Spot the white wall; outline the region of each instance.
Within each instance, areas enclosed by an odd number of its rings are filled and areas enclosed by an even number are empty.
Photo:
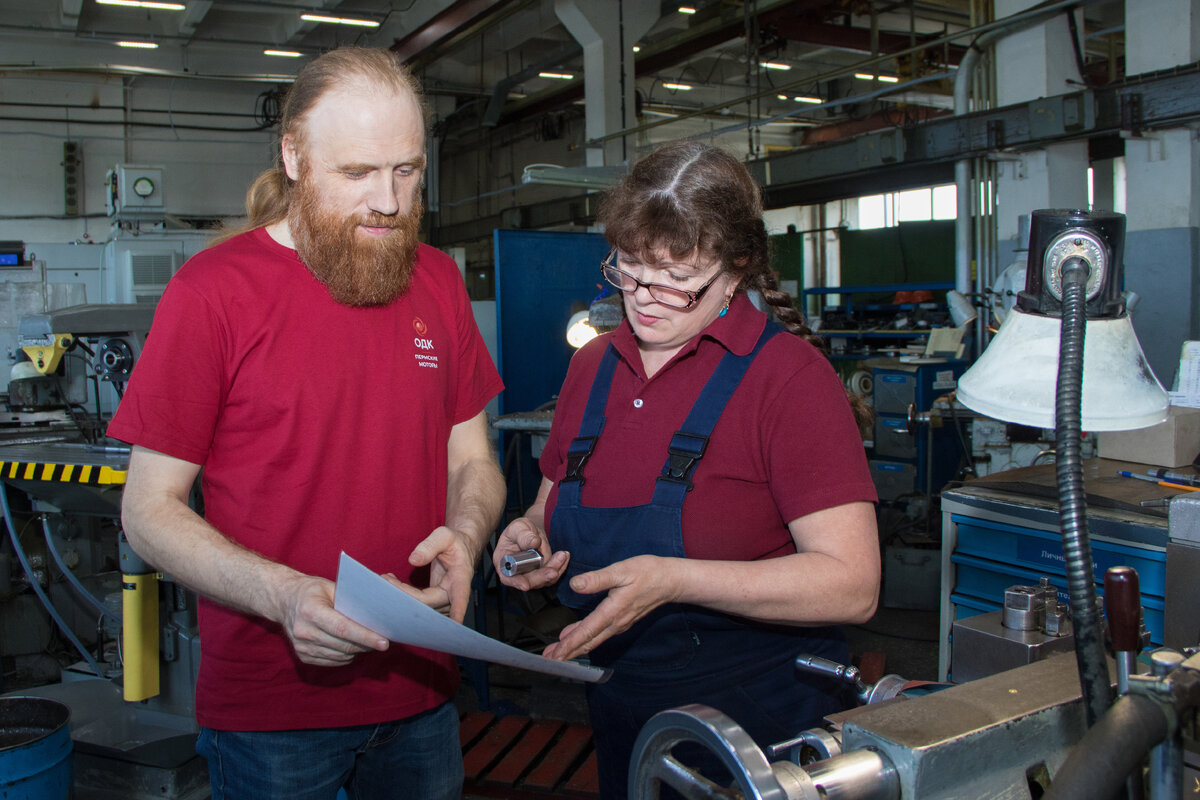
[[[70,73],[9,74],[0,79],[0,98],[6,105],[0,126],[0,232],[0,239],[47,243],[102,242],[108,237],[109,221],[105,215],[104,175],[117,163],[164,164],[164,195],[167,212],[178,216],[213,217],[241,215],[246,187],[273,160],[272,131],[254,130],[258,96],[272,85],[173,78],[104,76]],[[79,142],[82,160],[82,192],[78,218],[64,218],[63,144],[67,141]],[[124,120],[143,124],[123,125]]]

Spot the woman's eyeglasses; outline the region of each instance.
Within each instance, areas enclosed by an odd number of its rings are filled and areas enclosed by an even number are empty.
[[[686,310],[696,304],[720,274],[716,274],[696,290],[686,290],[661,284],[644,282],[616,266],[619,251],[614,248],[602,262],[601,267],[602,275],[609,284],[625,293],[633,293],[640,287],[645,287],[654,301],[666,306]]]

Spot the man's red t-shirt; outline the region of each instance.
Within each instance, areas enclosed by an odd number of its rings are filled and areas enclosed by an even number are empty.
[[[447,481],[447,440],[452,426],[476,416],[502,386],[475,323],[463,281],[453,260],[431,247],[420,246],[411,289],[386,307],[354,308],[337,304],[294,254],[258,229],[201,252],[172,279],[158,306],[150,335],[107,434],[201,466],[205,518],[225,535],[256,552],[306,573],[334,579],[341,550],[378,572],[393,572],[403,581],[423,584],[428,574],[415,575],[407,559],[416,544],[445,521]],[[354,725],[407,717],[440,704],[453,694],[459,680],[451,656],[394,644],[387,652],[362,654],[349,666],[330,668],[301,664],[278,625],[201,599],[201,665],[196,693],[198,721],[225,730],[273,730]]]

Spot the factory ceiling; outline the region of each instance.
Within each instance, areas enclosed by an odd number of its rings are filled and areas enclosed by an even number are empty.
[[[461,116],[471,125],[496,126],[541,115],[582,114],[584,52],[555,11],[576,1],[593,9],[620,5],[606,0],[267,0],[0,0],[0,73],[66,71],[287,83],[299,64],[328,49],[347,44],[394,47],[419,74],[429,94],[473,110]],[[751,124],[758,136],[757,155],[838,139],[881,127],[920,121],[949,112],[953,72],[974,32],[991,21],[988,0],[696,0],[660,3],[657,20],[637,41],[625,43],[636,64],[637,127],[649,132],[641,142],[693,136],[697,129]],[[1092,70],[1114,77],[1122,56],[1122,3],[1087,2],[1081,56]],[[154,48],[121,47],[118,42],[142,42]],[[267,50],[296,53],[292,57],[266,54]]]

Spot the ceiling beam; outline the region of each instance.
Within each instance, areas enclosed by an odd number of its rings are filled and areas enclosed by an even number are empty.
[[[282,44],[300,46],[304,37],[321,23],[314,22],[301,19],[302,13],[323,9],[329,9],[337,4],[338,0],[319,0],[315,4],[316,8],[312,7],[296,7],[294,16],[280,19],[279,23],[276,27],[276,41]]]
[[[886,31],[878,31],[878,53],[872,52],[871,31],[866,28],[851,27],[815,22],[794,17],[764,19],[764,27],[773,30],[780,36],[790,41],[829,47],[872,55],[882,55],[905,50],[924,41],[929,41],[936,37],[925,35],[914,36]],[[927,51],[936,54],[936,63],[957,66],[966,50],[962,45],[938,45]]]
[[[59,8],[60,24],[64,27],[73,31],[77,29],[82,9],[83,0],[60,0]]]
[[[179,34],[189,37],[194,35],[197,27],[203,20],[213,5],[212,0],[192,0],[186,6],[184,12],[180,15],[178,29]]]
[[[415,73],[459,42],[489,25],[494,24],[528,0],[458,0],[397,41],[390,48]]]
[[[746,22],[741,9],[729,8],[719,15],[707,18],[698,24],[689,26],[686,31],[654,44],[643,47],[636,57],[636,73],[639,78],[677,65],[696,55],[716,46],[744,37]],[[583,96],[583,81],[573,81],[561,87],[555,87],[510,104],[505,110],[504,121],[568,105]],[[757,19],[768,12],[797,7],[806,9],[816,4],[821,0],[781,0],[777,2],[760,2]]]

